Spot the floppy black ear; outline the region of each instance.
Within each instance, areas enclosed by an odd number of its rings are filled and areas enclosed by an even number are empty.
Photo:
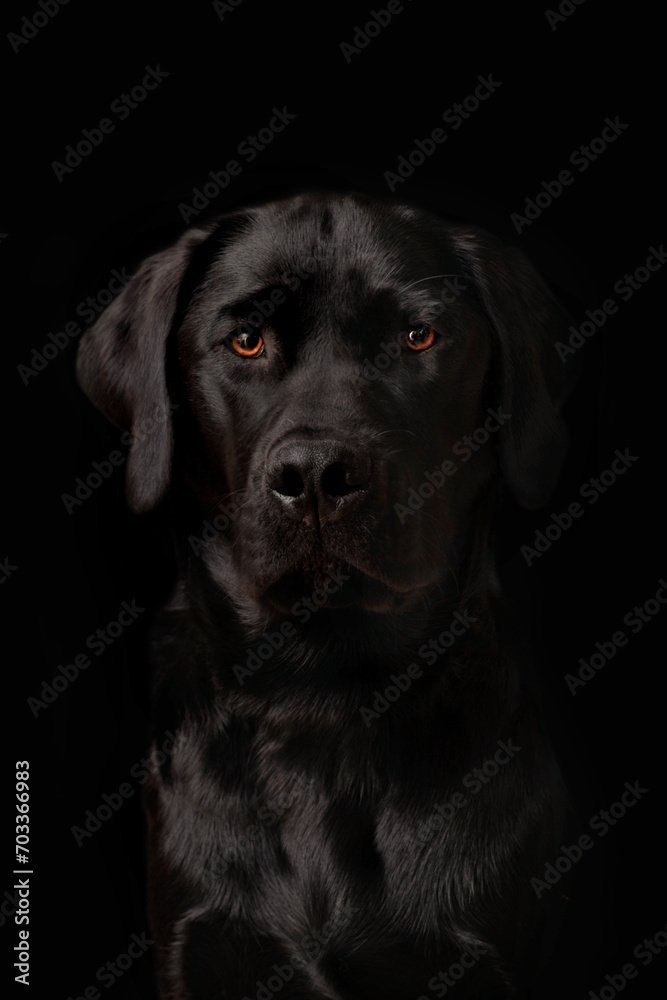
[[[559,409],[575,382],[578,366],[561,362],[555,347],[556,341],[566,339],[569,318],[532,266],[519,250],[482,231],[457,227],[455,231],[457,254],[473,283],[479,299],[495,331],[494,362],[491,389],[495,403],[511,416],[499,435],[500,460],[504,479],[520,505],[529,509],[540,507],[547,502],[556,484],[567,447],[567,431]]]
[[[164,496],[169,486],[172,449],[172,431],[166,375],[166,348],[168,335],[176,315],[180,287],[195,249],[209,234],[209,230],[191,229],[174,246],[145,260],[129,283],[82,338],[77,355],[77,375],[80,386],[89,398],[114,424],[130,433],[131,439],[126,475],[126,489],[129,506],[137,513],[143,513],[153,508]]]

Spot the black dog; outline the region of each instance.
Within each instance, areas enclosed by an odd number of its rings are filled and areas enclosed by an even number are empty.
[[[559,407],[569,388],[553,344],[566,327],[565,317],[525,258],[486,233],[448,223],[418,209],[351,196],[309,194],[239,211],[185,234],[175,246],[150,258],[81,342],[78,372],[85,393],[118,425],[133,432],[126,487],[134,511],[149,511],[170,494],[184,576],[155,636],[155,739],[178,729],[176,752],[153,774],[146,802],[149,822],[151,907],[163,998],[410,1000],[443,996],[454,982],[458,999],[527,996],[541,945],[544,913],[529,882],[555,853],[566,800],[529,689],[528,657],[499,595],[490,549],[491,525],[504,483],[524,507],[540,506],[552,491],[566,447]]]

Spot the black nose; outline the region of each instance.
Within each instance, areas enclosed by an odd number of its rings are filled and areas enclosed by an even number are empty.
[[[270,453],[266,466],[265,480],[275,497],[280,500],[286,513],[312,527],[344,516],[352,510],[369,487],[372,470],[372,460],[367,452],[330,440],[293,440],[282,443]]]

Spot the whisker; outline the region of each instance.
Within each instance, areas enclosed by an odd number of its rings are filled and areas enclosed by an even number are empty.
[[[426,281],[432,280],[438,278],[442,278],[449,277],[454,278],[463,276],[459,274],[437,274],[418,279],[406,286],[403,286],[403,289],[406,290],[421,282]]]

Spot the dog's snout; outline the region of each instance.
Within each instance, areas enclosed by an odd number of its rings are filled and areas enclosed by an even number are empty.
[[[361,448],[352,448],[335,441],[292,440],[283,444],[272,453],[266,463],[266,484],[290,516],[304,521],[311,526],[344,515],[352,509],[355,501],[369,488],[373,465],[371,455]]]

